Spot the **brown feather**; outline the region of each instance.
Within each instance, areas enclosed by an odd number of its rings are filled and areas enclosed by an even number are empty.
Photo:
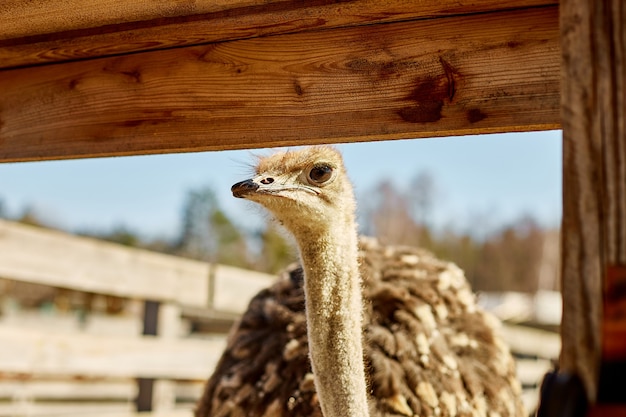
[[[472,293],[460,269],[420,249],[382,246],[374,239],[363,239],[361,243],[361,272],[363,277],[365,362],[370,390],[371,416],[465,416],[476,415],[523,416],[524,412],[512,357],[498,340],[493,327],[494,320],[477,306]],[[227,348],[207,384],[196,411],[196,417],[275,416],[321,416],[309,363],[301,269],[292,266],[272,287],[259,293],[250,303],[249,307],[230,335]]]

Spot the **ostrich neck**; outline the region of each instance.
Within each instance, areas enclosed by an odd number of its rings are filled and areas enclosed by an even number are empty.
[[[296,237],[299,243],[305,277],[306,310],[310,355],[317,390],[324,417],[368,417],[367,390],[363,363],[361,282],[358,264],[358,247],[355,223],[350,221],[342,227],[333,227],[319,234]]]

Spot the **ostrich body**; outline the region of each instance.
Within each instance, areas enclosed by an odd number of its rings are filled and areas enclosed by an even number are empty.
[[[278,153],[259,160],[254,178],[233,185],[233,195],[262,204],[294,235],[303,266],[290,268],[276,284],[258,294],[229,336],[227,347],[206,387],[196,411],[196,417],[281,416],[361,417],[374,416],[522,416],[523,412],[513,361],[507,348],[494,334],[495,320],[476,306],[474,298],[461,270],[452,264],[437,259],[427,252],[415,248],[382,246],[374,239],[357,239],[354,196],[340,154],[331,147],[312,147],[297,151]]]

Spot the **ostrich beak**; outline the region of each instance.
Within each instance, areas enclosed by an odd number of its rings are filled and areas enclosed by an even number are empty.
[[[231,187],[231,191],[234,197],[241,198],[246,198],[253,195],[266,195],[278,197],[288,197],[289,193],[298,192],[303,191],[315,195],[321,193],[316,188],[302,184],[294,183],[294,180],[288,177],[258,175],[257,177],[239,182],[235,184]]]
[[[248,179],[235,184],[231,187],[231,191],[234,197],[239,198],[244,198],[248,194],[256,191],[259,189],[259,185],[252,180],[253,179]]]

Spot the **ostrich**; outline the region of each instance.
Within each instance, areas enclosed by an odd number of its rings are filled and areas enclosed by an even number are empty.
[[[513,360],[507,348],[495,334],[496,321],[478,307],[461,270],[453,264],[439,260],[428,252],[416,248],[383,246],[373,238],[357,238],[354,195],[339,152],[332,147],[317,146],[278,153],[259,159],[254,178],[232,185],[232,195],[261,204],[291,233],[297,242],[302,267],[291,266],[275,284],[252,298],[248,309],[231,331],[225,350],[205,388],[196,410],[196,417],[284,416],[364,417],[369,416],[520,416],[524,414]]]

